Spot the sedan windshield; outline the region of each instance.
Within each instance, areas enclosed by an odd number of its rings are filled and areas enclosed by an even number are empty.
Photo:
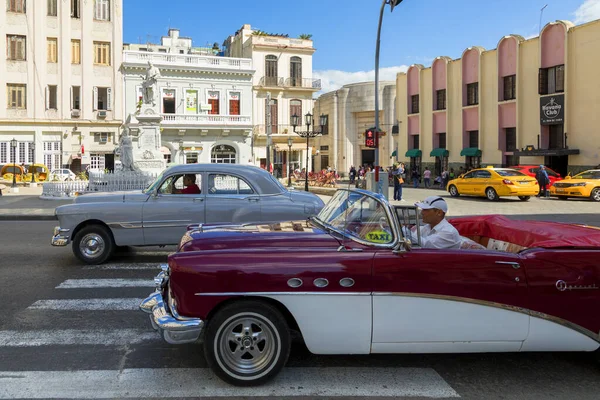
[[[573,177],[572,179],[600,179],[600,171],[586,171],[584,172],[579,174]]]
[[[153,191],[154,189],[158,188],[158,186],[162,180],[164,175],[164,170],[156,179],[155,181],[150,184],[147,188],[142,191],[144,193],[149,193]]]

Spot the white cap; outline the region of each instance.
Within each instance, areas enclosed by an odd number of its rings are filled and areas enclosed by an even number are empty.
[[[415,205],[424,210],[427,209],[438,209],[447,214],[448,208],[447,203],[442,197],[436,196],[430,196],[420,202],[415,203]]]

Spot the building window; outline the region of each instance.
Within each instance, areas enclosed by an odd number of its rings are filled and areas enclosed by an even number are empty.
[[[110,42],[94,42],[94,64],[98,65],[111,66],[110,47]]]
[[[266,113],[265,111],[265,126],[271,126],[271,133],[278,133],[278,103],[276,99],[273,99],[272,98],[270,108],[271,106],[270,113],[271,120],[269,124],[268,115],[267,111]],[[265,100],[265,109],[269,106],[266,99]]]
[[[564,148],[564,124],[559,124],[555,125],[549,125],[549,149],[559,149]]]
[[[240,115],[240,92],[230,92],[229,95],[229,115]]]
[[[58,61],[58,43],[57,38],[47,38],[47,62],[52,63],[57,63]]]
[[[81,62],[81,44],[80,40],[76,39],[72,39],[71,42],[71,63],[74,64],[80,64]]]
[[[436,91],[436,110],[445,110],[446,108],[446,89],[441,89]]]
[[[420,135],[412,135],[412,149],[419,149],[420,143]]]
[[[292,124],[291,117],[295,115],[299,116],[301,121],[303,119],[302,110],[302,104],[301,100],[293,99],[294,100],[290,100],[290,125]]]
[[[103,171],[105,168],[105,158],[104,154],[90,154],[90,169]]]
[[[175,114],[176,112],[176,91],[173,89],[165,89],[164,91],[163,89],[162,99],[163,113]]]
[[[47,167],[51,170],[56,169],[60,169],[62,166],[62,145],[60,141],[47,141],[43,143],[44,157],[44,162]]]
[[[277,57],[274,55],[267,55],[265,58],[265,86],[277,86],[278,74],[277,61]]]
[[[326,116],[325,114],[327,122],[325,126],[321,127],[322,131],[321,132],[322,135],[328,135],[329,133],[329,124],[330,120],[327,114]],[[320,119],[320,115],[318,118]]]
[[[92,135],[94,135],[94,142],[102,144],[105,144],[111,142],[111,134],[107,132],[96,132]]]
[[[81,90],[80,86],[72,86],[71,89],[71,109],[74,110],[80,110],[80,100]]]
[[[217,145],[212,148],[211,153],[211,163],[223,163],[236,164],[236,150],[232,146],[226,145]]]
[[[438,147],[441,148],[445,148],[447,147],[446,138],[446,134],[445,132],[443,133],[439,133],[438,136]]]
[[[95,0],[94,18],[95,20],[104,21],[110,21],[110,0]]]
[[[57,86],[55,85],[48,85],[46,89],[46,109],[51,109],[56,110],[57,108]]]
[[[111,110],[112,98],[112,89],[105,87],[94,87],[94,93],[93,91],[94,97],[93,102],[94,106],[94,110]]]
[[[11,12],[20,13],[25,13],[26,11],[26,0],[7,0],[7,11]]]
[[[26,61],[26,36],[16,35],[7,35],[7,59],[13,61]]]
[[[505,151],[515,151],[517,150],[516,137],[516,128],[512,127],[514,128],[506,128],[505,131]]]
[[[539,94],[548,94],[564,92],[564,75],[565,69],[564,65],[560,65],[548,68],[543,68],[539,70]]]
[[[467,84],[467,106],[476,105],[478,105],[478,82],[473,83]]]
[[[507,76],[503,78],[503,91],[504,93],[503,100],[511,100],[516,99],[516,75],[510,75],[512,76]]]
[[[411,98],[411,114],[419,113],[419,96],[418,94],[416,95],[412,95]]]
[[[479,131],[477,130],[473,131],[469,131],[468,133],[469,137],[469,147],[472,148],[478,148],[479,146]]]
[[[57,16],[57,0],[47,0],[47,15],[50,16]]]
[[[290,70],[291,86],[295,86],[302,87],[302,58],[295,56],[291,57]]]
[[[26,84],[7,84],[7,108],[12,109],[26,109]]]
[[[211,109],[208,113],[214,115],[218,115],[220,114],[219,101],[219,92],[217,91],[209,91],[208,94],[208,104],[211,105]]]
[[[74,18],[80,18],[80,0],[71,0],[71,17]]]

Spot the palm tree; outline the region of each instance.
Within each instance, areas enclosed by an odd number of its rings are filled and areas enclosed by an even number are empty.
[[[311,40],[312,36],[312,34],[300,34],[299,37],[299,39],[306,40]]]

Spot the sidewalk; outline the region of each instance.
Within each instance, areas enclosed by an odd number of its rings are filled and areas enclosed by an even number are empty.
[[[27,185],[18,187],[18,192],[13,192],[10,185],[4,185],[8,187],[2,191],[2,196],[0,196],[0,220],[55,220],[54,211],[57,206],[71,203],[73,199],[61,200],[45,200],[38,198],[42,193],[42,185],[38,183],[37,187],[30,187]]]

